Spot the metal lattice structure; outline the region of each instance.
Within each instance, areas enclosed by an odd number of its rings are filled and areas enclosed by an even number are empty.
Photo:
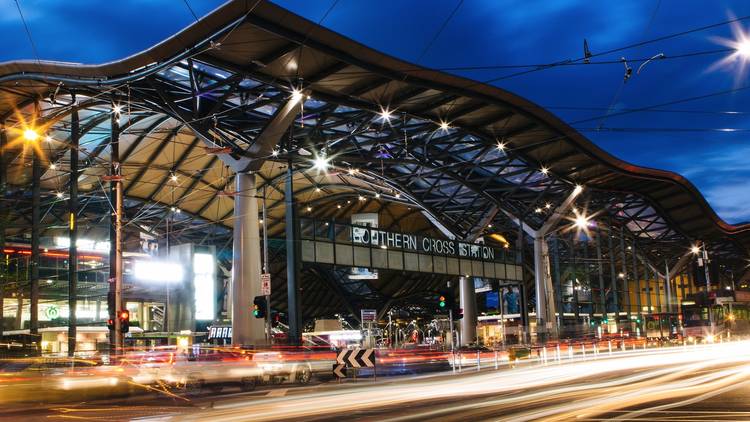
[[[50,140],[40,142],[47,160],[42,181],[45,230],[52,232],[65,227],[65,195],[59,195],[71,181],[66,167],[72,153],[78,154],[83,170],[77,182],[83,197],[78,220],[97,236],[106,238],[109,207],[106,184],[101,181],[113,160],[121,163],[125,189],[127,229],[132,233],[145,232],[177,242],[212,243],[224,254],[231,245],[233,207],[233,173],[223,160],[243,158],[259,169],[269,213],[269,235],[274,239],[284,235],[284,179],[288,158],[295,164],[295,192],[304,215],[344,219],[358,212],[379,212],[382,227],[473,240],[489,232],[502,233],[521,252],[529,244],[510,215],[536,230],[578,184],[586,187],[576,206],[637,242],[645,258],[676,263],[694,241],[703,241],[738,275],[744,271],[750,243],[750,226],[730,226],[717,216],[692,184],[677,174],[632,166],[612,157],[544,109],[500,89],[406,63],[369,49],[264,1],[247,10],[246,2],[233,1],[163,43],[128,59],[98,66],[37,62],[17,62],[0,66],[0,116],[9,145],[4,151],[8,164],[10,188],[2,203],[11,216],[5,230],[11,235],[22,235],[29,224],[30,155],[15,139],[29,125],[43,126]],[[311,267],[303,272],[304,310],[309,317],[360,304],[387,304],[429,294],[446,280],[436,276],[388,274],[373,282],[350,282],[339,269]],[[259,141],[270,120],[297,95],[302,97],[294,120],[277,144]],[[283,249],[276,250],[273,306],[284,310]],[[78,111],[82,125],[79,151],[69,149],[72,110]],[[119,157],[110,156],[112,117],[119,123]],[[330,158],[331,171],[321,172],[312,167],[315,156]]]

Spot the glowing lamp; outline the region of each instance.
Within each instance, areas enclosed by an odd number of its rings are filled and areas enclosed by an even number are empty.
[[[39,134],[34,130],[30,128],[26,129],[23,133],[23,138],[28,141],[33,142],[39,139]]]

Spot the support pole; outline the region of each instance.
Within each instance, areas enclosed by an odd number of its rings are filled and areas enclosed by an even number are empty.
[[[460,305],[463,310],[463,318],[461,321],[461,340],[460,345],[467,345],[475,342],[477,337],[476,332],[477,319],[476,302],[476,295],[473,284],[473,278],[466,276],[459,278]]]
[[[40,197],[41,161],[42,157],[36,152],[36,147],[32,155],[32,220],[31,243],[30,278],[30,334],[38,334],[38,312],[39,290],[39,261],[41,210]]]
[[[289,343],[292,345],[298,345],[301,340],[301,321],[298,282],[299,276],[299,230],[297,216],[297,204],[295,200],[293,179],[294,175],[293,164],[291,154],[291,148],[288,148],[289,154],[285,189],[286,227],[287,282],[288,302]]]
[[[68,289],[69,314],[68,331],[68,356],[74,356],[76,348],[76,344],[77,334],[76,330],[77,322],[76,312],[77,308],[77,272],[78,257],[77,246],[78,230],[77,221],[78,199],[78,161],[79,139],[79,120],[78,109],[74,108],[71,115],[70,169],[69,184],[69,240],[68,263],[68,278],[69,282]]]
[[[554,291],[550,268],[549,248],[546,240],[543,234],[538,234],[534,239],[534,257],[536,294],[537,334],[539,341],[546,341],[548,334],[550,338],[556,338],[557,334],[557,324],[555,323],[554,298],[552,294]]]
[[[236,177],[236,188],[234,210],[233,254],[232,281],[232,343],[236,345],[262,345],[265,341],[264,320],[256,318],[252,315],[253,301],[255,297],[260,295],[260,282],[261,266],[260,251],[261,243],[259,234],[258,207],[255,184],[257,179],[254,173],[237,172]]]
[[[113,328],[110,333],[110,354],[117,354],[121,352],[123,347],[123,339],[120,321],[118,314],[122,307],[122,236],[121,232],[122,226],[122,184],[120,180],[121,172],[119,157],[119,114],[112,112],[111,119],[110,154],[111,158],[110,177],[110,202],[113,208],[110,221],[110,270],[108,304],[108,311],[109,317],[113,322]]]
[[[8,210],[9,207],[5,204],[7,188],[7,166],[5,158],[7,141],[7,135],[4,124],[0,128],[0,338],[4,333],[4,305],[5,289],[7,282],[7,277],[6,256],[4,252],[5,240],[5,229]]]
[[[266,186],[264,183],[262,194],[263,194],[262,203],[263,246],[263,273],[270,273],[268,257],[268,238],[267,221]],[[272,344],[273,337],[272,332],[271,307],[271,297],[270,294],[265,296],[267,306],[266,319],[266,336],[268,344]]]

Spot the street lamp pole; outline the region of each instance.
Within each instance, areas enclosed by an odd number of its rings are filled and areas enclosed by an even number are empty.
[[[712,309],[710,298],[710,288],[711,284],[710,279],[709,261],[708,252],[705,243],[701,245],[702,253],[702,258],[703,264],[706,283],[706,292],[708,303],[708,313],[710,325],[713,329],[714,321]]]
[[[701,243],[700,246],[695,246],[695,245],[691,248],[693,253],[698,256],[698,265],[703,266],[704,270],[705,279],[706,285],[706,297],[708,305],[708,311],[709,321],[712,328],[714,324],[714,321],[712,312],[712,308],[709,295],[710,293],[710,285],[711,287],[709,264],[710,260],[708,255],[708,251],[705,243]]]

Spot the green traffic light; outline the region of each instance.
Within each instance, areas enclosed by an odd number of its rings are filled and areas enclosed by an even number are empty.
[[[439,304],[440,307],[443,308],[445,307],[445,302],[441,301]]]

